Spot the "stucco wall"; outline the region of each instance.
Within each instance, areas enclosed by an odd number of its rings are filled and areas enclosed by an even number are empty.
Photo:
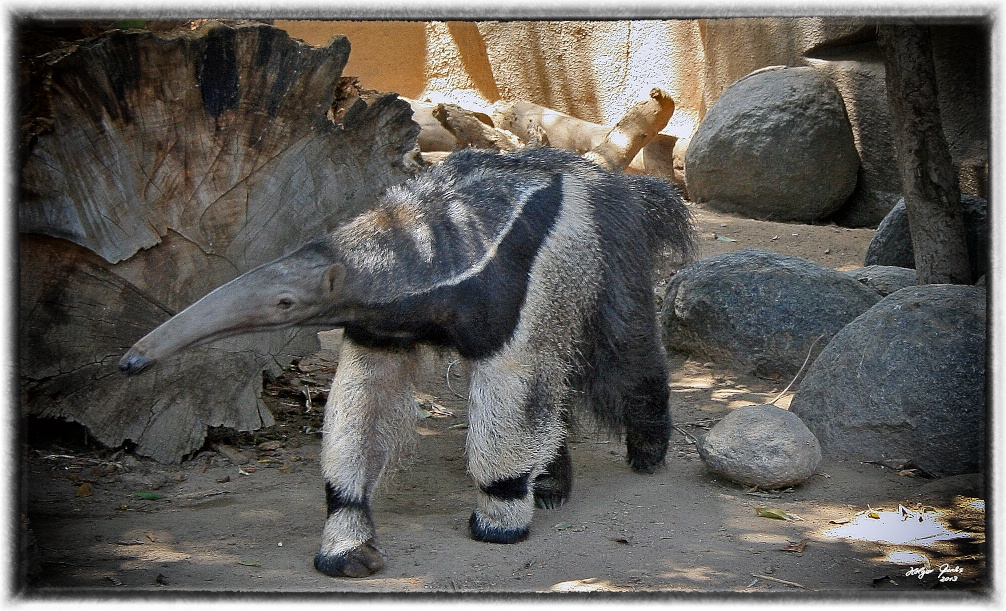
[[[726,87],[749,72],[770,65],[811,66],[833,79],[844,98],[864,166],[863,188],[898,191],[886,104],[883,66],[875,40],[875,25],[860,18],[740,18],[681,20],[446,22],[276,21],[276,25],[310,44],[323,45],[335,34],[346,34],[353,48],[345,74],[357,76],[366,88],[397,92],[409,98],[451,102],[488,113],[496,100],[527,100],[594,122],[611,125],[654,86],[666,90],[674,97],[677,110],[663,133],[686,139]],[[944,27],[935,29],[934,43],[943,120],[956,162],[979,178],[988,161],[989,91],[987,46],[980,26]],[[967,184],[966,191],[984,196],[983,184]]]
[[[487,111],[495,101],[525,99],[602,125],[616,122],[630,105],[643,98],[652,87],[661,87],[675,98],[677,110],[664,133],[682,137],[688,136],[699,118],[703,95],[702,51],[698,21],[690,20],[669,21],[441,22],[416,22],[276,21],[276,25],[310,44],[323,45],[335,34],[346,34],[353,48],[345,74],[359,77],[363,86],[379,90],[394,91],[411,98],[454,102],[469,108]]]

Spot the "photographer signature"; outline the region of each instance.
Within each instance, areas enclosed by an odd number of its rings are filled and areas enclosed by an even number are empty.
[[[933,568],[927,568],[924,566],[914,567],[908,570],[905,574],[906,577],[916,576],[920,579],[937,572],[938,581],[942,583],[951,582],[956,582],[959,576],[964,572],[962,567],[945,563]]]

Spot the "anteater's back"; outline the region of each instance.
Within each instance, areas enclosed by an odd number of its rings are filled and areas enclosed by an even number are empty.
[[[668,238],[690,249],[687,214],[673,188],[659,180],[609,173],[571,153],[545,147],[506,154],[470,149],[451,154],[440,165],[388,191],[379,206],[336,231],[334,239],[350,271],[350,280],[361,299],[374,305],[394,303],[399,317],[426,316],[434,319],[423,332],[431,342],[455,344],[467,356],[479,356],[498,349],[514,334],[522,307],[529,306],[529,291],[549,291],[548,303],[559,297],[578,300],[582,308],[593,308],[603,293],[629,290],[628,284],[649,283],[654,248]],[[387,324],[388,333],[408,334],[417,321]],[[535,276],[547,269],[548,277]]]

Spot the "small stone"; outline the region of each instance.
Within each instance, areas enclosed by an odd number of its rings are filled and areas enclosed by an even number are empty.
[[[136,469],[141,466],[141,461],[134,456],[129,454],[125,454],[122,458],[120,462],[126,471],[131,471]]]
[[[813,475],[821,459],[821,450],[816,437],[795,414],[773,405],[753,405],[735,409],[714,426],[698,445],[699,454],[710,470],[740,484],[766,489],[772,489],[798,485]]]
[[[226,458],[231,463],[235,465],[241,465],[249,463],[251,459],[240,450],[224,444],[216,444],[214,448],[218,453]]]

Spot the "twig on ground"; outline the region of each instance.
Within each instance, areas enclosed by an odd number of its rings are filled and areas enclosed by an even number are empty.
[[[784,390],[765,405],[773,405],[787,393],[802,373],[808,364],[812,355],[814,346],[816,345],[818,341],[825,336],[822,334],[816,338],[809,348],[805,360],[796,374]]]
[[[751,575],[757,579],[762,579],[775,582],[793,587],[804,589],[810,589],[805,586],[801,584],[794,582],[781,579],[769,576],[757,574],[752,573]]]

